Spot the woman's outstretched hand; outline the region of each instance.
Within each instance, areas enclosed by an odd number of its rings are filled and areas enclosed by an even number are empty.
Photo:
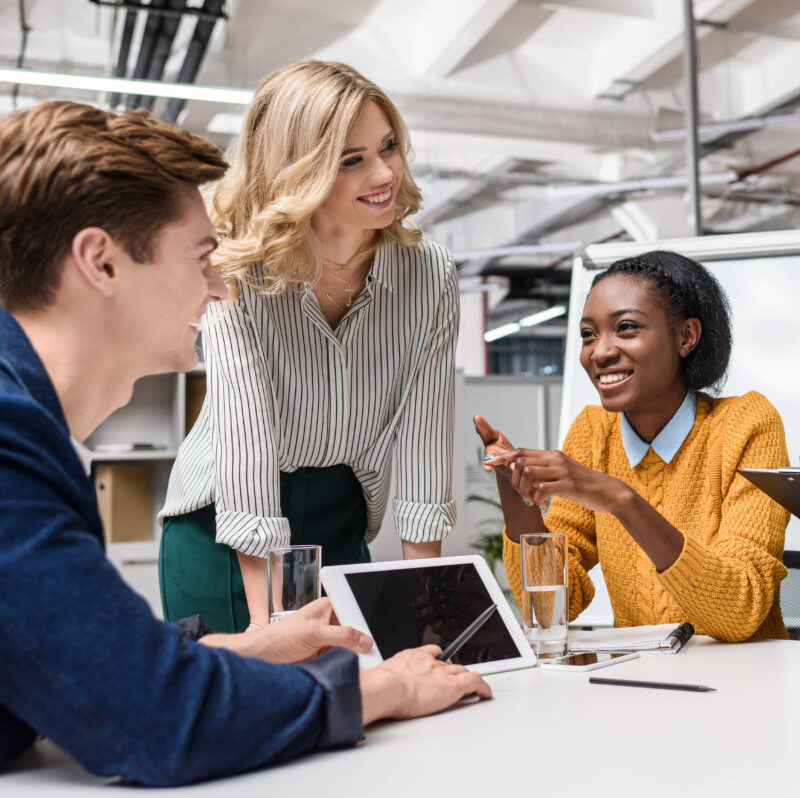
[[[490,471],[502,466],[511,469],[511,486],[528,502],[543,507],[550,496],[559,496],[577,503],[596,512],[617,513],[626,497],[632,490],[629,486],[617,479],[594,470],[568,457],[560,451],[553,451],[529,449],[515,449],[495,455],[483,465]]]
[[[497,429],[492,427],[483,416],[477,414],[474,418],[475,428],[484,445],[485,458],[483,464],[485,470],[496,474],[498,492],[501,502],[506,528],[506,533],[510,540],[518,543],[521,534],[528,532],[541,532],[545,530],[540,511],[527,498],[523,499],[512,485],[512,479],[515,463],[513,459],[508,463],[495,463],[493,458],[503,457],[516,450],[506,436]]]
[[[474,420],[475,428],[484,445],[484,453],[486,457],[490,457],[506,453],[513,450],[514,447],[504,434],[497,429],[490,426],[487,420],[482,415],[475,415]],[[488,468],[485,470],[492,470],[494,469]]]

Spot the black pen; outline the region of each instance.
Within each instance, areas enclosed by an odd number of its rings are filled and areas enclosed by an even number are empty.
[[[445,661],[451,658],[478,631],[491,616],[497,608],[494,602],[485,610],[460,634],[447,646],[437,658],[438,660]]]
[[[716,691],[716,688],[700,685],[643,681],[593,677],[589,677],[589,682],[595,684],[601,684],[662,689],[698,692],[709,692]]]

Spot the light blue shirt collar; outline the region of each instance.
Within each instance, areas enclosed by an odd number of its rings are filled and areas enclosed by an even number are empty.
[[[685,398],[673,416],[650,444],[640,438],[627,419],[625,413],[620,415],[622,442],[631,468],[635,468],[642,460],[650,447],[666,464],[671,461],[691,431],[695,421],[697,398],[695,392],[688,392]]]

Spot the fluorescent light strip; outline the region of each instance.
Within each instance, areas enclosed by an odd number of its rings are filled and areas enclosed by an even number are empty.
[[[513,334],[520,331],[524,327],[530,327],[559,317],[567,313],[567,307],[563,305],[556,305],[525,317],[516,322],[508,323],[487,331],[483,337],[485,342],[491,342]]]
[[[509,323],[493,329],[486,332],[483,337],[486,342],[494,341],[517,332],[521,329],[519,323]]]
[[[120,78],[37,72],[25,69],[9,68],[0,68],[0,83],[8,83],[104,92],[193,100],[234,105],[247,105],[252,97],[252,90],[205,86],[145,80],[135,80]]]
[[[530,327],[563,316],[567,310],[565,305],[557,305],[525,317],[519,320],[520,327]]]

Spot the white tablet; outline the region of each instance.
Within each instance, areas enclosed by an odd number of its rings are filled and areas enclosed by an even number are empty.
[[[536,664],[536,658],[502,592],[484,559],[479,554],[452,557],[331,566],[321,568],[321,581],[341,624],[352,626],[369,634],[375,643],[371,651],[359,656],[361,668],[375,666],[403,649],[434,643],[444,648],[451,642],[493,602],[498,609],[472,638],[451,659],[481,674],[531,667]]]

